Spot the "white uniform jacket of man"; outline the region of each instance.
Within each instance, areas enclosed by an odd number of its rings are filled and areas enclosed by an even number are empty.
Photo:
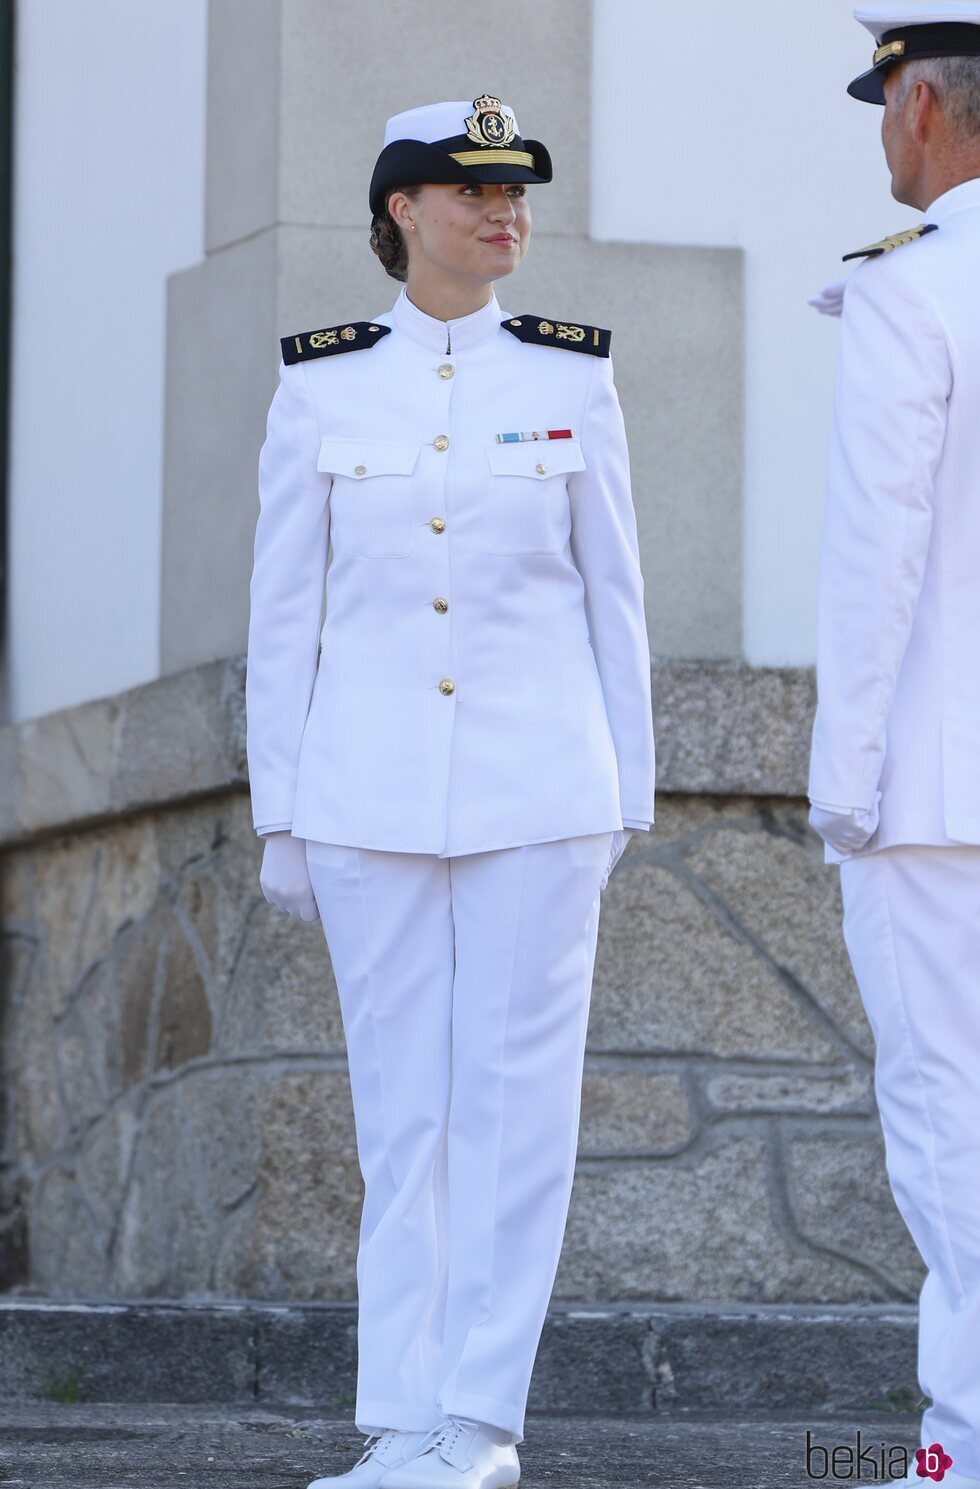
[[[282,366],[261,455],[247,666],[248,760],[255,830],[289,829],[298,838],[386,850],[449,856],[651,824],[654,812],[654,752],[649,651],[624,427],[609,358],[520,341],[506,329],[498,301],[447,325],[417,309],[403,291],[392,310],[371,324],[392,328],[371,347]],[[568,431],[572,437],[499,443],[498,433]]]
[[[969,180],[938,197],[924,216],[938,230],[856,268],[845,290],[818,602],[818,708],[814,725],[808,796],[816,806],[871,812],[880,796],[878,828],[859,854],[898,844],[980,844],[980,180]],[[851,858],[827,847],[827,862]]]

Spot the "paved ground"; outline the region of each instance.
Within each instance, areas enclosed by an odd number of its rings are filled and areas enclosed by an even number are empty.
[[[223,1406],[73,1404],[51,1402],[0,1406],[0,1489],[131,1489],[302,1489],[318,1474],[345,1472],[362,1452],[364,1439],[347,1420],[331,1420],[312,1410],[237,1409]],[[732,1420],[730,1414],[618,1419],[528,1417],[520,1450],[523,1489],[553,1484],[569,1489],[810,1489],[817,1483],[857,1485],[896,1476],[895,1460],[886,1474],[866,1457],[864,1470],[848,1469],[848,1454],[838,1454],[836,1470],[816,1452],[807,1468],[807,1430],[813,1447],[854,1449],[860,1432],[860,1447],[879,1455],[896,1445],[910,1451],[918,1444],[918,1417],[874,1412],[860,1420],[768,1414]]]

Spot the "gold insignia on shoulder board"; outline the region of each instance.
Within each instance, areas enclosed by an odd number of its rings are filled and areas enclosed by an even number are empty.
[[[392,331],[390,327],[364,321],[355,321],[345,325],[323,328],[279,339],[283,360],[287,366],[299,361],[349,353],[355,350],[369,349],[377,344]]]
[[[522,317],[501,321],[501,328],[511,333],[523,343],[553,348],[560,351],[584,352],[608,359],[611,333],[608,329],[580,324],[555,322],[542,318],[537,320],[529,314]]]
[[[864,257],[879,257],[896,249],[916,241],[925,235],[937,230],[937,224],[922,224],[914,228],[889,236],[876,243],[857,251],[844,255],[842,261]]]
[[[516,132],[514,122],[510,116],[503,114],[501,100],[489,95],[483,95],[473,101],[475,113],[466,119],[466,137],[480,146],[503,147],[512,142]]]

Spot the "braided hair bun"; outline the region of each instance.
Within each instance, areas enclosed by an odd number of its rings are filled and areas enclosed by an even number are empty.
[[[369,240],[371,247],[389,276],[403,282],[407,279],[408,256],[404,236],[388,211],[388,202],[394,191],[399,190],[411,200],[415,200],[421,190],[420,184],[398,188],[392,188],[386,192],[382,209],[373,215]]]

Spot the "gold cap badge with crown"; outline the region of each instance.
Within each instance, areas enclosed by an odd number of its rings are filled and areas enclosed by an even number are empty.
[[[501,112],[502,104],[500,99],[487,95],[483,95],[473,101],[474,114],[466,119],[467,138],[477,144],[484,146],[502,147],[508,145],[514,139],[516,131],[513,119]]]

